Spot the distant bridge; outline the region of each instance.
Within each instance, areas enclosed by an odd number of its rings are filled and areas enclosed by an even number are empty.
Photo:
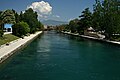
[[[46,31],[55,30],[55,26],[50,26],[44,25],[44,31]]]

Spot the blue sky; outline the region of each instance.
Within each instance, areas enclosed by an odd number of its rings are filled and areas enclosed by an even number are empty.
[[[48,20],[46,19],[51,19],[63,21],[69,21],[71,19],[77,18],[85,8],[89,7],[92,12],[93,6],[93,5],[95,2],[95,0],[0,0],[0,10],[13,9],[17,11],[18,12],[23,11],[28,8],[31,7],[29,8],[34,8],[35,11],[38,11],[39,15],[39,19],[41,20],[41,19],[43,20],[44,19]],[[36,9],[34,6],[36,6],[31,4],[35,2],[41,3],[39,2],[43,1],[43,3],[46,3],[45,5],[41,5],[45,7],[44,9],[46,8],[46,6],[47,5],[47,6],[47,10],[46,10],[42,10],[44,11],[38,10],[39,8],[42,9],[39,3],[38,9],[37,7]],[[50,4],[48,5],[47,4]],[[45,12],[46,11],[48,12]]]

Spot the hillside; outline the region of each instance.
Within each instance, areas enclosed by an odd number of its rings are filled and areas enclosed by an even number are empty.
[[[41,22],[45,25],[53,26],[65,24],[68,24],[68,22],[61,21],[51,20],[45,20]]]

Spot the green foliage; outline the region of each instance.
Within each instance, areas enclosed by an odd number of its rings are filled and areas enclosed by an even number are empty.
[[[100,31],[104,33],[101,34],[103,34],[107,37],[105,38],[112,39],[119,37],[120,33],[120,1],[118,0],[105,0],[101,2],[99,1],[101,0],[95,0],[96,2],[93,7],[94,9],[93,8],[93,12],[92,14],[89,10],[89,8],[87,8],[83,11],[81,16],[78,17],[81,19],[77,20],[78,19],[72,20],[70,21],[69,24],[67,28],[67,30],[71,30],[71,32],[78,32],[79,34],[83,34],[84,32],[84,30],[88,29],[86,28],[93,27],[96,31]]]
[[[73,19],[75,20],[71,20],[69,23],[69,29],[70,29],[72,33],[77,32],[77,29],[79,25],[78,24],[79,20],[77,19]]]
[[[84,23],[80,20],[79,19],[77,30],[78,33],[82,35],[84,34],[84,26],[82,26],[83,24]]]
[[[57,30],[57,32],[65,31],[69,31],[70,30],[68,25],[66,24],[62,25],[60,25],[55,27],[55,30]]]
[[[86,8],[82,13],[82,15],[78,17],[80,17],[80,20],[78,19],[71,20],[69,23],[69,28],[68,29],[73,33],[78,32],[76,33],[83,34],[84,34],[84,30],[87,29],[87,28],[92,26],[92,14],[89,10],[89,8]]]
[[[20,15],[20,20],[28,23],[28,24],[30,28],[30,33],[35,33],[36,31],[41,29],[42,27],[43,29],[43,24],[42,26],[41,22],[38,21],[37,16],[38,18],[37,12],[34,12],[30,7],[28,10],[27,9],[23,15],[22,11]]]
[[[39,21],[37,23],[37,31],[43,30],[44,29],[44,25]]]
[[[2,11],[0,11],[0,22],[2,19],[2,15],[1,17]]]
[[[92,26],[95,30],[99,31],[104,30],[104,26],[102,25],[103,19],[103,13],[102,6],[99,0],[96,0],[96,2],[93,7],[94,9],[94,11],[92,15]]]
[[[6,43],[10,42],[14,40],[18,39],[20,38],[11,34],[5,34],[7,35],[2,35],[4,36],[0,38],[0,45],[2,45]]]
[[[3,35],[3,31],[2,24],[2,15],[1,17],[2,11],[0,11],[0,37],[4,36]]]
[[[1,31],[0,29],[0,37],[3,37],[3,33],[4,34],[2,29]]]
[[[25,35],[30,32],[30,30],[29,25],[25,22],[20,22],[18,23],[17,23],[12,26],[13,32],[13,34],[19,37],[23,37],[21,36]]]
[[[4,35],[3,34],[3,29],[4,29],[3,25],[6,23],[10,23],[11,25],[11,23],[15,25],[11,26],[13,27],[13,34],[20,37],[27,34],[28,32],[33,33],[34,33],[39,30],[43,30],[44,27],[40,21],[38,21],[37,16],[38,18],[37,12],[34,12],[31,8],[27,10],[26,9],[25,13],[22,13],[21,11],[20,15],[14,10],[13,9],[11,10],[0,11],[0,36]]]
[[[104,0],[102,3],[98,0],[96,0],[96,4],[94,6],[93,21],[93,25],[94,25],[96,29],[103,31],[105,31],[105,34],[107,38],[111,38],[115,35],[113,34],[120,34],[120,14],[119,16],[120,12],[119,5],[120,7],[119,2],[118,0]]]
[[[89,10],[89,8],[87,8],[83,11],[81,16],[79,16],[80,18],[81,24],[84,28],[85,29],[86,29],[92,26],[92,14]]]
[[[6,10],[2,12],[1,15],[2,22],[5,24],[6,23],[12,23],[12,24],[16,23],[15,20],[15,16],[13,11],[11,10]]]
[[[15,21],[16,23],[20,22],[20,16],[16,11],[12,9],[13,12],[15,17]]]

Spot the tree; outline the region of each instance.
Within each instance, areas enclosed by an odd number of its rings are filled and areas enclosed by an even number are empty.
[[[37,27],[38,32],[39,30],[43,30],[44,29],[44,25],[39,21],[38,20]]]
[[[21,12],[19,16],[19,20],[22,21],[27,22],[29,26],[30,30],[30,33],[34,33],[39,30],[42,30],[44,28],[41,22],[37,20],[39,19],[37,19],[38,17],[37,12],[34,12],[32,8],[30,8],[26,10],[25,13]]]
[[[2,18],[1,13],[2,15],[2,11],[0,11],[0,23],[1,25]]]
[[[15,20],[15,16],[13,11],[11,10],[6,10],[1,13],[1,18],[4,24],[7,23],[13,24],[16,23]]]
[[[78,24],[79,20],[77,19],[73,19],[75,20],[71,20],[69,23],[69,27],[72,33],[77,32],[77,29],[79,25]]]
[[[116,36],[113,34],[120,34],[120,14],[119,16],[120,12],[120,8],[119,10],[120,3],[119,5],[120,2],[117,0],[105,0],[102,2],[101,2],[98,0],[96,0],[96,2],[94,6],[93,18],[92,22],[93,20],[93,25],[96,30],[101,31],[105,31],[106,38],[110,39],[114,37],[112,36]]]
[[[27,10],[26,10],[24,14],[22,13],[21,12],[20,17],[21,21],[27,22],[30,28],[30,33],[34,33],[38,30],[37,29],[39,22],[37,18],[38,17],[37,12],[35,12],[30,8]]]
[[[3,25],[2,20],[2,15],[1,17],[2,11],[0,11],[0,37],[4,36],[3,35],[3,28],[2,23]]]
[[[4,33],[2,32],[4,31],[0,29],[0,37],[4,37],[3,36]]]
[[[118,37],[120,37],[120,0],[105,0],[101,2],[99,1],[101,0],[95,0],[96,2],[93,7],[94,7],[93,15],[89,10],[89,8],[87,8],[83,11],[81,16],[78,17],[81,19],[77,20],[78,19],[72,20],[70,21],[67,29],[70,30],[72,31],[70,32],[77,32],[81,34],[83,34],[84,30],[85,30],[90,27],[93,27],[96,31],[100,31],[104,32],[101,34],[103,34],[107,37],[106,38],[110,39],[114,39]],[[118,35],[117,37],[114,35]]]
[[[12,9],[13,12],[15,17],[15,21],[16,23],[20,22],[20,16],[16,11]]]
[[[24,15],[22,11],[21,11],[19,16],[19,20],[22,21],[24,21]]]
[[[84,26],[81,25],[83,25],[82,20],[78,20],[80,21],[76,24],[78,24],[77,28],[77,32],[82,35],[84,34],[84,28],[85,30]]]
[[[83,25],[84,30],[87,29],[87,28],[92,26],[92,14],[89,10],[89,8],[86,8],[82,13],[82,14],[83,15],[79,16],[81,23],[82,27]]]
[[[104,18],[104,22],[103,23],[105,27],[105,31],[106,37],[111,39],[114,35],[115,34],[120,34],[120,17],[119,13],[120,15],[119,10],[120,12],[118,4],[120,2],[117,0],[104,0],[103,5],[103,11],[104,15],[103,13]]]
[[[99,0],[95,0],[96,2],[93,6],[93,11],[94,11],[92,15],[92,27],[98,31],[100,31],[104,30],[104,27],[102,23],[103,21],[103,12],[101,2]]]
[[[22,21],[22,22],[17,23],[12,26],[13,32],[13,34],[19,37],[23,37],[21,36],[25,35],[30,32],[30,30],[29,25],[25,22]]]
[[[0,28],[1,30],[2,20],[2,16],[1,15],[2,11],[0,11]]]

